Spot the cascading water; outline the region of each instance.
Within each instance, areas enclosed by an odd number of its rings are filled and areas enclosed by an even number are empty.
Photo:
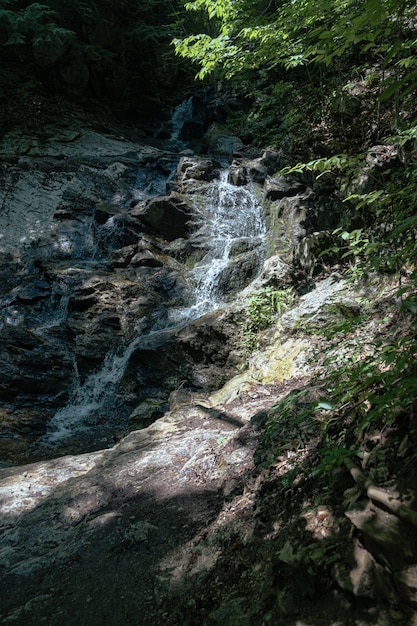
[[[250,240],[252,245],[260,244],[259,252],[260,260],[263,255],[263,249],[262,244],[265,239],[266,229],[262,214],[262,209],[251,186],[235,186],[229,182],[229,169],[225,168],[221,171],[219,179],[210,184],[203,200],[204,204],[202,212],[205,219],[197,234],[198,245],[208,250],[201,262],[197,264],[192,273],[192,278],[195,285],[193,298],[190,306],[171,312],[170,319],[176,321],[194,319],[207,312],[224,305],[224,299],[219,287],[219,280],[223,272],[233,258],[233,249],[241,242]]]
[[[83,433],[84,437],[100,424],[101,436],[112,429],[112,416],[117,413],[116,400],[118,389],[132,354],[138,349],[146,349],[146,345],[152,337],[172,332],[209,311],[224,305],[223,295],[219,289],[219,278],[232,259],[233,248],[243,241],[250,241],[252,245],[259,250],[260,264],[263,256],[263,245],[266,231],[261,208],[251,187],[235,186],[228,182],[229,171],[226,167],[221,173],[218,179],[210,184],[199,208],[202,220],[196,236],[198,244],[207,252],[191,273],[190,279],[193,286],[193,294],[190,305],[168,312],[169,326],[161,328],[156,327],[146,334],[138,332],[136,336],[128,346],[108,353],[101,368],[90,375],[81,386],[77,377],[69,404],[57,412],[48,425],[46,434],[42,439],[42,443],[48,447],[55,446],[78,433]]]
[[[205,218],[197,233],[198,244],[206,250],[205,256],[191,273],[191,281],[194,285],[192,301],[190,305],[170,313],[170,327],[162,329],[154,328],[151,333],[143,334],[138,330],[137,335],[127,347],[110,351],[107,355],[101,368],[89,375],[82,385],[76,375],[73,390],[69,403],[57,412],[48,425],[46,434],[40,442],[47,447],[54,447],[72,437],[80,435],[88,439],[88,433],[98,429],[102,436],[111,432],[114,427],[114,416],[117,412],[116,401],[119,386],[132,354],[138,349],[145,349],[152,336],[172,332],[186,323],[224,304],[223,297],[218,288],[219,277],[230,262],[233,247],[245,240],[250,240],[253,245],[264,240],[265,230],[261,209],[251,188],[234,186],[228,182],[228,169],[223,169],[219,178],[209,185],[201,208]],[[262,255],[262,245],[258,247]]]
[[[40,443],[47,448],[65,448],[65,442],[72,439],[98,442],[111,439],[111,433],[119,426],[118,418],[123,400],[120,395],[120,386],[132,355],[138,350],[153,349],[179,328],[190,321],[225,304],[225,298],[220,283],[224,272],[237,256],[237,250],[256,250],[259,268],[262,263],[265,235],[265,225],[262,218],[262,210],[251,185],[237,186],[229,183],[229,168],[224,168],[217,179],[203,188],[198,200],[192,195],[187,201],[195,204],[196,212],[200,216],[193,237],[193,246],[202,248],[204,256],[189,274],[189,281],[191,294],[187,306],[168,311],[168,324],[156,326],[144,333],[141,322],[132,341],[126,346],[109,351],[100,368],[92,372],[82,384],[75,365],[73,387],[69,403],[58,411],[50,421]],[[105,254],[118,247],[117,222],[111,217],[104,224],[96,228],[95,244],[92,248],[92,260],[102,260],[105,264]],[[176,109],[170,125],[170,135],[167,139],[168,149],[174,152],[185,145],[181,140],[181,129],[184,121],[192,115],[192,102],[190,98]],[[152,183],[151,178],[142,178],[138,175],[132,195],[139,193],[146,197],[160,194],[161,179],[157,177]],[[56,320],[61,321],[68,303],[64,293],[56,314]]]
[[[103,419],[103,410],[107,421],[106,430],[112,426],[109,414],[115,407],[115,396],[129,359],[141,340],[141,337],[137,337],[120,353],[112,351],[107,354],[101,369],[89,375],[84,384],[80,385],[77,371],[72,395],[69,403],[57,412],[48,425],[46,434],[42,439],[42,443],[47,446],[51,446],[78,433],[88,431]]]
[[[185,145],[181,138],[181,133],[183,129],[184,123],[192,117],[193,111],[193,106],[192,97],[188,98],[190,99],[185,100],[181,103],[175,109],[171,120],[171,124],[172,128],[171,135],[169,139],[169,143],[174,146],[178,144]]]

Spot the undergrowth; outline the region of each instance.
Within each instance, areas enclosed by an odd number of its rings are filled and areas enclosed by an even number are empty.
[[[299,449],[318,438],[319,442],[317,458],[309,470],[315,476],[332,473],[338,468],[345,465],[348,459],[356,459],[359,464],[363,456],[364,441],[373,437],[375,432],[387,431],[392,428],[403,428],[405,421],[412,429],[417,411],[417,318],[414,312],[414,293],[410,293],[401,305],[377,303],[372,314],[365,318],[359,318],[347,326],[332,322],[321,331],[324,341],[313,358],[317,372],[309,389],[292,392],[270,410],[266,421],[264,437],[257,456],[257,463],[265,467],[287,453],[289,444],[291,449]],[[401,454],[406,455],[411,444],[405,434],[398,445],[402,445]],[[282,480],[292,480],[298,474],[295,470]],[[319,397],[312,396],[311,388],[320,390]]]
[[[256,349],[259,345],[259,333],[271,326],[276,315],[280,315],[294,302],[295,296],[293,289],[289,287],[281,289],[277,289],[271,286],[267,286],[257,290],[248,297],[246,304],[245,319],[242,324],[243,343],[247,349]]]

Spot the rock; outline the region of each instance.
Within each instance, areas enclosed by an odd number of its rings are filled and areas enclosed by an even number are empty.
[[[389,144],[384,146],[383,144],[374,146],[368,150],[366,158],[366,164],[359,172],[355,179],[349,182],[343,191],[345,197],[355,194],[365,194],[371,192],[379,182],[382,184],[384,171],[389,168],[394,168],[400,164],[398,153],[398,149],[394,146]]]
[[[145,246],[133,245],[124,247],[124,248],[114,251],[111,255],[110,260],[110,268],[125,268],[129,266],[136,267],[163,267],[163,262],[158,258],[155,255],[145,244]]]
[[[232,259],[218,277],[218,287],[221,293],[226,296],[230,296],[244,289],[255,277],[258,273],[262,262],[259,252],[255,250],[241,255],[234,259]]]
[[[72,32],[56,29],[52,29],[47,32],[40,32],[37,37],[32,40],[32,53],[37,64],[42,67],[47,67],[52,65],[66,53],[70,47],[72,42]]]
[[[417,607],[417,567],[414,563],[413,565],[409,565],[394,573],[394,577],[395,585],[398,590],[400,595],[405,602],[415,608]]]
[[[193,119],[189,120],[186,120],[183,125],[180,134],[180,139],[187,142],[190,142],[194,140],[198,140],[202,138],[204,134],[205,129],[204,124],[200,121]]]
[[[190,221],[194,213],[194,209],[173,191],[168,196],[152,199],[141,204],[132,209],[130,214],[141,222],[145,228],[149,228],[151,232],[163,237],[169,241],[186,236],[190,231],[191,228]]]
[[[135,407],[135,408],[128,418],[128,424],[129,430],[137,430],[145,428],[163,416],[168,411],[168,404],[163,400],[157,398],[155,399],[149,399],[145,400]]]
[[[183,364],[182,369],[189,384],[197,389],[211,390],[224,384],[228,376],[235,372],[236,364],[232,355],[240,343],[236,331],[236,312],[224,312],[220,310],[208,313],[187,325],[177,333],[179,355],[183,354],[182,359]]]
[[[219,172],[220,164],[216,161],[212,159],[193,156],[185,156],[180,159],[177,169],[175,179],[175,184],[179,190],[183,191],[191,188],[195,181],[206,182],[210,182],[217,178]]]
[[[292,267],[283,261],[280,255],[275,255],[268,258],[264,263],[260,275],[250,286],[250,290],[257,290],[268,286],[278,287],[288,286],[291,282],[291,273]]]
[[[250,252],[262,245],[262,241],[260,239],[256,239],[247,237],[243,237],[235,240],[232,244],[230,250],[230,257],[235,257],[241,255],[245,253]]]
[[[176,567],[181,563],[182,545],[217,515],[219,499],[217,495],[223,484],[234,481],[239,485],[242,461],[250,465],[253,446],[248,446],[248,438],[231,440],[237,425],[210,413],[203,407],[193,406],[169,413],[148,428],[130,434],[111,450],[61,458],[22,467],[0,470],[0,512],[5,523],[0,541],[2,560],[1,584],[14,581],[1,607],[1,619],[5,621],[16,615],[26,623],[35,624],[46,613],[50,623],[56,625],[70,612],[72,603],[81,603],[83,618],[87,623],[102,622],[107,612],[107,601],[112,606],[120,600],[127,571],[136,596],[132,604],[129,599],[129,621],[136,619],[138,612],[149,600],[149,584],[156,588],[166,558],[173,557]],[[93,592],[92,579],[100,582],[101,593],[106,597],[104,601],[83,604],[82,597]],[[33,597],[31,582],[33,575],[37,580],[37,602],[29,602]],[[140,559],[140,574],[132,565]],[[153,570],[157,559],[161,562],[157,572]],[[172,539],[181,533],[182,541]],[[108,577],[110,561],[112,576]]]
[[[243,148],[243,142],[237,137],[228,132],[224,127],[219,124],[213,123],[203,138],[203,148],[210,154],[221,157],[226,157],[231,158],[233,154]]]
[[[282,383],[294,377],[304,377],[307,372],[307,360],[311,348],[306,340],[289,339],[280,343],[271,339],[269,348],[255,352],[250,358],[247,370],[233,377],[220,389],[211,394],[210,399],[214,404],[227,406],[246,394],[254,388],[266,385]]]
[[[356,540],[353,547],[353,557],[355,564],[354,568],[349,567],[343,568],[340,565],[333,568],[333,575],[341,588],[350,592],[357,598],[366,598],[379,601],[382,598],[389,599],[395,603],[397,598],[392,586],[390,578],[388,574],[384,569],[360,543]]]
[[[150,267],[159,268],[164,266],[163,262],[159,259],[149,250],[144,249],[136,252],[132,258],[130,264],[135,267]]]
[[[2,373],[0,381],[0,398],[6,402],[14,401],[21,406],[30,403],[34,405],[41,403],[46,403],[50,406],[55,406],[67,396],[71,383],[73,368],[73,364],[69,354],[59,341],[53,342],[41,337],[26,329],[12,326],[6,326],[0,331],[2,344],[0,355],[0,365]]]
[[[317,282],[314,289],[301,297],[297,306],[282,315],[281,322],[285,328],[290,328],[302,323],[324,323],[329,320],[329,314],[331,319],[331,311],[326,317],[324,310],[325,306],[334,303],[346,301],[351,301],[351,296],[347,293],[348,285],[338,274],[334,274],[329,277],[321,281]]]
[[[294,246],[293,262],[296,272],[300,272],[307,280],[327,267],[336,266],[340,256],[340,250],[334,236],[330,232],[324,231],[320,231],[302,238],[300,242]]]
[[[398,571],[403,569],[406,563],[410,562],[417,554],[417,546],[414,529],[406,526],[394,515],[368,502],[364,510],[348,510],[346,515],[358,531],[362,542],[378,563],[382,563],[391,570]]]
[[[272,201],[279,200],[285,197],[290,197],[300,195],[305,193],[307,189],[305,185],[286,176],[276,176],[269,178],[265,181],[264,188],[265,198]]]
[[[243,185],[254,182],[263,185],[267,176],[268,170],[261,158],[255,159],[235,158],[230,167],[230,181],[236,185]]]

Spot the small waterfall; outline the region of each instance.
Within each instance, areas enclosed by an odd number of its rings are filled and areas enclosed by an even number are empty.
[[[246,186],[235,186],[229,182],[229,169],[225,168],[221,172],[218,180],[210,184],[204,202],[203,212],[204,222],[197,233],[198,245],[208,250],[202,260],[194,269],[192,273],[195,284],[194,299],[191,306],[171,312],[171,320],[193,319],[209,311],[224,305],[223,296],[219,289],[219,280],[223,272],[233,258],[233,248],[241,242],[250,240],[254,244],[258,241],[261,245],[265,239],[266,229],[262,214],[262,209],[250,185]]]
[[[134,338],[127,346],[109,351],[100,368],[90,374],[82,384],[75,364],[73,390],[68,404],[57,412],[48,424],[46,433],[39,443],[44,446],[55,448],[72,439],[94,440],[94,446],[119,425],[128,409],[128,402],[121,402],[120,386],[130,359],[137,349],[153,349],[166,339],[166,335],[207,312],[224,305],[224,295],[219,284],[223,273],[231,262],[239,255],[235,250],[249,250],[252,255],[255,247],[262,255],[265,230],[261,207],[251,186],[234,186],[229,181],[229,168],[221,170],[219,178],[206,186],[198,200],[193,195],[188,201],[196,203],[196,211],[200,216],[193,239],[193,245],[204,250],[204,256],[189,275],[193,295],[187,306],[168,312],[168,324],[162,322],[144,335],[141,322]],[[90,256],[82,262],[96,265],[105,264],[109,253],[123,244],[123,222],[114,216],[110,216],[104,223],[92,225],[89,231],[94,234],[94,245],[90,245]],[[176,108],[169,124],[165,128],[167,145],[176,162],[176,153],[186,145],[181,136],[185,121],[192,119],[193,103],[191,97]],[[133,190],[138,199],[159,195],[165,191],[167,180],[163,173],[146,167],[140,169]],[[53,314],[47,323],[51,326],[57,326],[66,319],[69,296],[65,289],[61,288]]]
[[[33,331],[37,333],[41,333],[46,330],[58,327],[67,319],[70,296],[70,287],[68,283],[62,280],[52,286],[52,306],[47,319],[43,319],[40,325],[33,328]]]
[[[142,340],[140,336],[134,339],[121,353],[110,351],[107,355],[101,368],[89,375],[84,384],[80,385],[77,371],[72,396],[68,404],[57,412],[48,424],[46,433],[41,440],[41,445],[50,446],[62,441],[77,433],[88,431],[98,423],[100,423],[104,413],[107,422],[112,409],[119,385],[131,356]],[[107,426],[112,427],[108,422]]]
[[[175,109],[171,120],[172,130],[171,135],[169,139],[169,143],[175,146],[179,143],[183,145],[185,144],[181,139],[181,133],[183,129],[184,123],[192,118],[193,112],[193,106],[192,97],[188,98],[190,99],[185,100],[178,105]]]
[[[116,400],[118,389],[132,354],[138,349],[153,349],[171,333],[189,321],[198,317],[209,311],[224,305],[223,298],[219,285],[220,276],[233,258],[233,248],[240,243],[250,241],[253,246],[264,241],[266,231],[261,208],[251,187],[235,186],[228,182],[228,169],[223,169],[218,180],[209,185],[199,207],[201,218],[201,224],[196,235],[197,244],[207,251],[204,257],[191,273],[191,279],[194,285],[192,302],[189,306],[169,312],[169,327],[161,328],[156,327],[144,335],[139,327],[136,336],[128,346],[118,351],[109,351],[101,368],[91,374],[81,386],[76,379],[72,396],[68,405],[57,412],[48,425],[46,434],[40,442],[47,446],[53,446],[66,440],[78,433],[84,433],[84,437],[94,431],[94,427],[100,424],[100,433],[111,432],[113,415],[117,416]],[[259,244],[260,255],[264,248]]]

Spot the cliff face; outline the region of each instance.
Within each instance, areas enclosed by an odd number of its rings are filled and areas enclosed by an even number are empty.
[[[154,134],[159,137],[140,142],[74,124],[73,120],[36,129],[30,134],[18,127],[5,135],[0,143],[3,176],[0,221],[2,376],[0,387],[3,464],[27,461],[52,454],[37,444],[54,415],[69,405],[75,407],[60,417],[68,446],[51,453],[88,451],[110,445],[129,429],[128,416],[137,409],[129,424],[140,425],[136,416],[143,413],[144,426],[167,410],[169,393],[181,387],[193,391],[209,391],[222,385],[240,366],[243,356],[240,336],[245,303],[229,306],[255,278],[260,277],[254,288],[278,288],[291,282],[293,252],[306,229],[304,224],[310,192],[301,184],[284,182],[274,175],[280,156],[243,147],[242,142],[214,125],[198,145],[210,151],[202,156],[191,151],[183,137],[189,135],[193,112],[188,104]],[[80,422],[81,436],[75,426],[79,413],[92,413]],[[152,408],[141,411],[139,405]]]

